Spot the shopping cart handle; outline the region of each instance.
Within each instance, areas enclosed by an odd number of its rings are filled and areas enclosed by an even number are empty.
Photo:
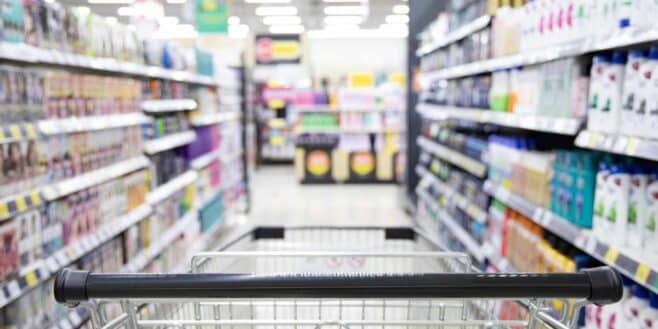
[[[60,303],[74,304],[91,299],[111,298],[116,299],[203,298],[415,298],[488,298],[515,299],[542,298],[581,298],[600,305],[613,303],[622,299],[622,279],[615,270],[609,267],[600,267],[576,273],[531,274],[527,273],[496,274],[472,273],[404,274],[301,274],[279,275],[226,274],[100,274],[64,269],[57,273],[54,284],[55,299]]]

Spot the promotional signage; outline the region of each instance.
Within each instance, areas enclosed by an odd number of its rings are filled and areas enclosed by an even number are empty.
[[[195,11],[197,30],[201,33],[221,33],[226,34],[228,31],[228,12],[227,7],[223,0],[196,0],[195,5]]]
[[[297,64],[301,63],[302,53],[301,41],[299,35],[261,35],[256,37],[256,45],[255,49],[256,59],[256,64],[263,65],[288,64]]]

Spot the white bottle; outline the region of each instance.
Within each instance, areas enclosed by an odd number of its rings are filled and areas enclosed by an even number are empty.
[[[651,82],[650,90],[647,95],[647,110],[645,122],[647,123],[647,138],[658,139],[658,68],[658,55],[654,51],[655,45],[651,50],[648,64],[652,67]]]
[[[593,56],[593,61],[590,74],[590,80],[588,104],[588,118],[587,125],[588,129],[595,131],[600,131],[601,120],[602,116],[600,112],[601,104],[603,101],[603,82],[609,61],[607,57],[602,55]]]
[[[649,176],[647,172],[641,168],[634,168],[630,178],[629,205],[626,238],[627,245],[633,248],[642,248],[646,238],[645,230],[647,223],[647,201],[646,196],[649,179]]]
[[[627,130],[627,133],[632,136],[647,137],[651,135],[651,124],[648,122],[649,116],[648,112],[652,102],[656,97],[654,94],[654,82],[652,77],[657,66],[658,62],[658,46],[653,46],[650,51],[648,58],[640,67],[637,83],[638,83],[637,90],[638,89],[636,100],[633,107],[633,113],[630,117],[634,124],[635,129]]]
[[[621,51],[615,51],[607,68],[605,77],[602,88],[604,97],[600,108],[601,120],[601,128],[602,132],[614,134],[618,132],[619,128],[619,121],[621,118],[621,109],[625,67],[627,60],[626,52]]]
[[[596,176],[595,197],[594,201],[593,224],[593,232],[596,237],[600,239],[606,239],[606,236],[610,229],[605,218],[607,199],[607,180],[610,174],[610,170],[607,164],[603,162],[600,166]]]
[[[618,166],[613,166],[607,179],[607,197],[606,216],[607,224],[610,229],[605,232],[608,236],[607,240],[613,245],[618,246],[623,246],[626,242],[626,230],[628,215],[628,211],[630,183],[630,174],[625,168]]]
[[[645,309],[649,307],[649,291],[645,288],[641,286],[637,285],[633,287],[633,295],[629,299],[622,303],[622,310],[623,316],[626,326],[623,327],[631,329],[631,325],[635,323],[636,324],[638,323],[640,313]]]
[[[656,254],[658,253],[658,174],[654,174],[651,181],[647,187],[647,192],[646,196],[647,200],[647,227],[647,235],[652,234],[653,232],[653,237],[649,240],[647,242],[645,250],[651,253]]]
[[[649,307],[642,310],[638,316],[638,321],[637,328],[642,329],[658,329],[658,295],[654,293],[650,293],[649,302]]]
[[[632,135],[636,134],[638,126],[642,120],[635,115],[634,109],[640,98],[641,70],[648,60],[646,54],[642,51],[636,50],[630,52],[628,58],[625,70],[623,86],[622,106],[620,125],[620,133],[626,135]]]
[[[622,307],[632,296],[635,285],[632,281],[623,276],[622,275],[623,290],[623,294],[620,302],[603,306],[598,314],[594,314],[596,322],[594,328],[599,329],[628,329],[623,326],[624,322],[623,316],[624,318]]]

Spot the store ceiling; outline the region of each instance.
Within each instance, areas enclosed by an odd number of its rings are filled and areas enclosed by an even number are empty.
[[[249,0],[228,0],[230,15],[239,17],[241,23],[249,26],[252,33],[262,33],[268,31],[268,26],[263,23],[263,19],[255,14],[255,9],[260,6],[295,6],[306,30],[322,29],[325,15],[324,10],[325,6],[350,6],[359,5],[358,1],[353,2],[330,0],[292,0],[288,3],[276,4],[246,3],[259,1]],[[364,22],[360,24],[360,29],[371,29],[378,28],[382,24],[386,23],[386,16],[393,14],[393,5],[407,5],[406,0],[364,0],[364,5],[369,6],[369,13]],[[126,1],[108,0],[62,0],[64,4],[71,5],[88,6],[94,12],[101,15],[117,17],[121,22],[130,23],[130,18],[126,16],[119,16],[117,12],[119,7],[127,6]],[[189,23],[186,7],[185,3],[167,3],[172,0],[163,0],[165,15],[178,17],[180,21]],[[116,2],[101,4],[95,2]],[[173,0],[178,2],[186,0]]]

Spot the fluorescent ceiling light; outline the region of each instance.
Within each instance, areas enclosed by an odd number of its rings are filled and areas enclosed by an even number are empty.
[[[245,3],[254,4],[265,4],[284,3],[289,3],[292,1],[290,0],[245,0]]]
[[[88,0],[88,3],[91,4],[131,4],[135,1],[133,0]]]
[[[397,5],[393,6],[393,13],[396,14],[408,14],[409,12],[409,6],[405,5]]]
[[[117,14],[120,16],[133,16],[135,13],[134,7],[128,6],[124,7],[119,7],[117,11]]]
[[[263,23],[266,25],[299,25],[302,23],[302,19],[298,16],[267,16],[263,18]]]
[[[328,3],[367,3],[367,0],[323,0],[323,2]]]
[[[167,0],[167,3],[172,4],[182,4],[186,3],[186,0]]]
[[[229,25],[235,25],[240,24],[240,18],[237,16],[231,16],[227,19]]]
[[[331,30],[324,29],[320,30],[309,30],[306,36],[313,39],[393,39],[406,38],[409,32],[405,31],[401,31],[374,29],[346,30]]]
[[[368,12],[368,8],[364,6],[328,6],[324,8],[324,13],[327,15],[366,15]]]
[[[325,25],[324,29],[327,30],[359,30],[359,25],[353,24],[333,24],[331,25]]]
[[[409,22],[409,16],[405,15],[387,15],[385,19],[387,24],[405,24]]]
[[[292,16],[297,15],[298,11],[296,7],[292,6],[260,6],[255,9],[256,15],[261,16]]]
[[[404,31],[408,32],[408,25],[404,24],[384,24],[380,25],[379,29],[385,31]]]
[[[275,34],[298,34],[303,33],[305,29],[303,25],[273,25],[269,27],[269,32]]]
[[[363,17],[359,16],[328,16],[324,18],[324,23],[328,25],[341,24],[359,24],[363,22]]]

